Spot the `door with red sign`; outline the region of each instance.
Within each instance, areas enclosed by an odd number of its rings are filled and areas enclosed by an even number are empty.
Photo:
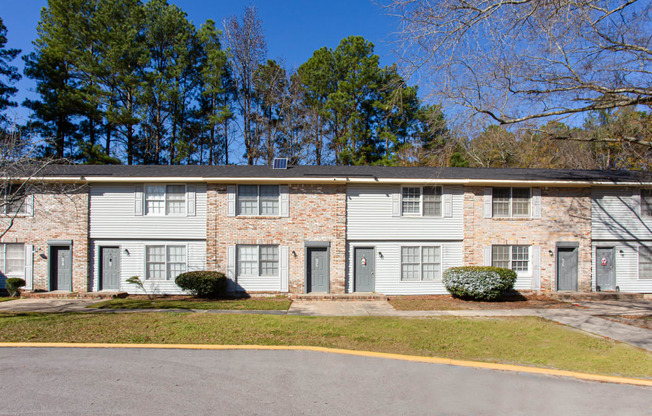
[[[600,291],[608,291],[615,290],[616,286],[615,277],[615,266],[614,262],[615,258],[614,253],[614,247],[600,247],[596,249],[596,261],[597,265],[596,282],[596,289]]]

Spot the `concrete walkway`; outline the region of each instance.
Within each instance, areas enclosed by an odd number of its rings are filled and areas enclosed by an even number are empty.
[[[652,352],[652,331],[613,321],[599,317],[606,315],[652,315],[652,301],[605,301],[573,302],[584,308],[562,309],[525,309],[477,310],[413,311],[397,311],[386,301],[294,301],[288,311],[240,311],[218,310],[154,310],[150,309],[112,310],[85,309],[89,305],[99,300],[59,299],[20,299],[12,301],[0,302],[0,312],[43,312],[48,313],[69,312],[104,313],[175,312],[187,312],[229,314],[241,314],[246,313],[307,316],[362,316],[421,317],[455,316],[466,317],[500,317],[533,316],[544,318],[587,332],[636,346]]]

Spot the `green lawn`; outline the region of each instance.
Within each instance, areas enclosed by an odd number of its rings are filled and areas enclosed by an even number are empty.
[[[18,299],[20,298],[14,297],[0,297],[0,302],[2,302],[14,300]]]
[[[144,299],[113,299],[89,305],[88,308],[103,309],[195,309],[208,310],[212,309],[221,310],[287,310],[292,302],[288,298],[255,298],[224,300],[192,300],[188,299],[182,300],[156,299],[152,300]]]
[[[311,317],[256,315],[228,315],[181,313],[95,314],[0,314],[0,342],[87,342],[110,343],[180,343],[203,344],[295,345],[316,346],[494,362],[518,364],[604,374],[652,378],[652,354],[627,345],[588,335],[539,318],[462,318],[456,317],[424,318],[352,317]]]

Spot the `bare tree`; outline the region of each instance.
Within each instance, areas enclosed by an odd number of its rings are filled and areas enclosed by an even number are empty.
[[[237,85],[237,105],[240,110],[242,118],[242,124],[241,128],[244,139],[245,149],[247,153],[247,163],[251,165],[255,163],[259,152],[259,136],[255,134],[253,125],[256,112],[256,108],[254,100],[254,79],[259,66],[265,59],[267,52],[261,21],[254,6],[249,6],[245,8],[241,21],[236,15],[226,19],[224,23],[229,55],[235,81]]]
[[[387,0],[384,5],[389,12],[400,19],[398,51],[408,72],[432,82],[427,86],[454,111],[468,115],[483,115],[500,124],[508,125],[527,121],[554,120],[594,111],[652,104],[652,37],[650,32],[652,3],[646,0]],[[627,136],[603,137],[602,141],[626,141],[652,147],[651,136]]]

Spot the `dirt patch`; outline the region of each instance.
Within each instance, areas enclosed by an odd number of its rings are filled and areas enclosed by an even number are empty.
[[[601,316],[602,318],[613,321],[637,327],[652,330],[652,316],[648,315],[622,315],[618,316]]]
[[[579,307],[571,303],[556,300],[541,294],[517,294],[513,295],[508,295],[492,301],[479,301],[467,300],[456,298],[450,295],[404,296],[396,296],[388,297],[390,304],[397,310],[479,310],[502,309],[534,309],[538,308],[553,309],[576,308]]]

